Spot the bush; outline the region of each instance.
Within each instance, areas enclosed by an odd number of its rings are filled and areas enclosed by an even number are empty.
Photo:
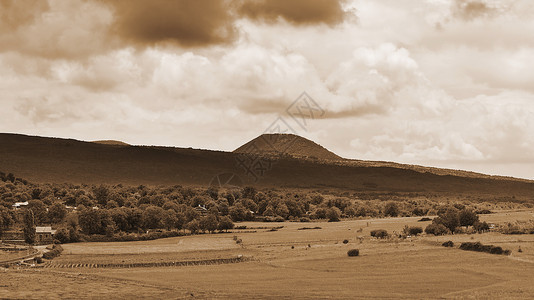
[[[348,244],[349,241],[346,239],[344,241],[343,239],[343,244]]]
[[[352,249],[348,251],[347,254],[350,257],[359,256],[359,250],[357,249]]]
[[[441,224],[447,228],[448,228],[450,232],[455,232],[456,228],[460,226],[460,217],[458,211],[454,208],[448,208],[438,214],[439,216],[433,220],[433,223],[437,224]]]
[[[482,232],[487,231],[489,230],[489,226],[488,223],[484,221],[485,222],[476,221],[473,225],[474,230],[477,232]]]
[[[341,211],[336,207],[331,207],[331,208],[327,210],[326,216],[327,216],[329,222],[336,222],[340,221],[341,213]]]
[[[460,249],[463,250],[481,252],[500,255],[509,255],[511,251],[509,250],[503,250],[502,247],[498,246],[488,245],[484,245],[479,242],[465,242],[460,245]]]
[[[49,251],[43,254],[42,257],[49,260],[54,258],[60,255],[63,250],[63,248],[59,245],[54,244],[51,251]]]
[[[454,247],[454,243],[453,242],[449,240],[449,241],[443,243],[442,246],[447,247]]]
[[[405,226],[403,230],[404,234],[406,235],[417,236],[417,235],[422,233],[423,231],[422,227],[414,226],[411,227]]]
[[[311,222],[311,219],[307,217],[303,217],[298,220],[301,222]]]
[[[382,229],[377,229],[379,230],[372,230],[370,233],[371,236],[382,239],[388,237],[389,235],[387,231]]]
[[[419,222],[432,221],[432,219],[427,217],[424,217],[420,219],[417,221]]]
[[[432,234],[437,236],[440,235],[444,235],[449,233],[450,232],[444,225],[440,224],[436,224],[432,223],[434,224],[430,224],[425,228],[425,232],[428,234]]]

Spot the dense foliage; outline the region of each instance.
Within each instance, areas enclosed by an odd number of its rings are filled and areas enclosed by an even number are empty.
[[[233,222],[248,221],[309,221],[319,219],[335,222],[343,218],[396,217],[439,215],[425,231],[434,234],[442,234],[447,231],[454,232],[459,226],[474,226],[478,230],[486,230],[487,225],[479,222],[475,211],[488,211],[492,209],[515,208],[522,204],[512,203],[461,202],[439,201],[430,196],[411,193],[384,193],[294,190],[269,189],[259,190],[253,187],[233,188],[196,188],[177,186],[146,186],[53,184],[34,184],[10,174],[0,173],[0,235],[4,230],[36,226],[53,226],[57,231],[56,238],[62,242],[72,242],[86,240],[93,236],[130,240],[141,239],[138,235],[165,231],[197,233],[206,232],[227,231],[233,228]],[[13,208],[14,203],[27,203],[18,209]],[[25,217],[29,210],[34,218]],[[418,229],[409,233],[414,235],[420,233]]]

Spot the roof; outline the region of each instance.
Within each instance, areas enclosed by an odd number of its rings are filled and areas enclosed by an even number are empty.
[[[40,226],[36,227],[36,233],[48,233],[55,234],[56,230],[54,230],[50,227],[49,226],[43,227],[38,227]]]

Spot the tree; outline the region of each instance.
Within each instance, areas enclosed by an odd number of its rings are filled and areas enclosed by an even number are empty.
[[[245,207],[240,203],[238,203],[234,206],[230,207],[229,212],[229,214],[233,221],[237,222],[246,220],[247,215],[247,211]]]
[[[47,212],[45,204],[40,200],[29,200],[27,208],[31,209],[34,215],[34,220],[36,224],[41,224],[46,222],[47,216]]]
[[[34,244],[36,236],[36,229],[34,215],[32,210],[30,209],[26,209],[24,213],[23,222],[23,226],[24,224],[23,230],[25,242],[31,245]]]
[[[442,224],[430,224],[425,228],[425,232],[428,234],[432,234],[437,236],[440,235],[444,235],[450,232],[449,229]]]
[[[7,229],[12,225],[13,221],[13,219],[8,209],[2,206],[0,206],[0,238],[2,235],[3,231]]]
[[[421,233],[423,232],[423,231],[422,227],[416,226],[408,226],[406,225],[403,230],[403,233],[406,235],[416,236]]]
[[[171,230],[171,228],[174,228],[177,222],[176,212],[174,210],[170,209],[168,211],[167,209],[165,216],[164,214],[163,221],[162,219],[163,224],[167,230]]]
[[[448,208],[443,212],[436,218],[432,222],[436,224],[441,224],[451,231],[449,232],[453,232],[457,229],[456,228],[460,226],[460,220],[458,212],[455,208]]]
[[[211,233],[215,231],[217,228],[218,224],[217,219],[214,215],[210,214],[200,219],[199,224],[200,222],[200,228],[202,231],[206,231],[206,230]]]
[[[243,198],[255,199],[257,192],[256,188],[255,188],[251,186],[247,186],[243,188],[241,192]]]
[[[101,206],[106,206],[108,200],[109,194],[110,196],[110,191],[108,187],[103,185],[101,185],[93,190],[93,193],[98,204],[103,205]]]
[[[79,224],[83,232],[87,234],[106,234],[108,225],[115,225],[108,211],[104,209],[96,209],[89,208],[80,210],[78,220],[79,218]]]
[[[464,209],[459,212],[459,216],[460,226],[471,226],[476,222],[478,222],[479,218],[477,214],[471,210],[467,209]]]
[[[289,215],[289,210],[286,204],[284,203],[279,203],[276,207],[275,211],[276,215],[280,216],[286,220]]]
[[[220,218],[218,226],[218,229],[222,231],[223,230],[227,232],[228,232],[229,229],[233,229],[234,228],[234,224],[230,218],[226,216],[224,216]]]
[[[482,232],[490,230],[489,229],[489,225],[488,223],[484,221],[485,222],[476,221],[473,225],[474,230],[478,232]]]
[[[142,224],[143,228],[151,229],[162,228],[164,227],[163,221],[167,213],[163,208],[156,206],[150,205],[143,211],[142,216]]]
[[[200,226],[199,221],[195,219],[186,224],[186,229],[188,229],[192,234],[196,234],[200,230]]]
[[[340,209],[334,206],[327,210],[326,216],[329,220],[329,222],[338,222],[340,219],[341,213]]]
[[[48,213],[48,217],[50,221],[54,224],[57,224],[62,222],[66,216],[67,215],[67,211],[63,204],[59,203],[54,203],[53,205],[49,207]]]
[[[399,211],[398,207],[396,203],[391,201],[386,204],[384,210],[384,215],[387,216],[393,217],[397,217],[399,213]]]

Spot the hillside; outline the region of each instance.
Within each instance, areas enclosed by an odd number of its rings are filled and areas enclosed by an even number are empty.
[[[341,190],[351,192],[394,193],[426,193],[480,197],[484,195],[491,198],[515,196],[519,198],[530,199],[534,196],[534,181],[495,177],[468,172],[386,163],[345,160],[330,161],[282,156],[272,160],[272,167],[257,178],[247,176],[244,169],[238,165],[240,153],[167,147],[121,146],[100,144],[69,139],[50,138],[10,134],[0,134],[0,171],[13,173],[18,177],[22,177],[35,182],[60,182],[98,184],[103,183],[140,185],[187,185],[206,186],[220,174],[235,174],[243,184],[263,187]],[[314,147],[314,155],[332,156]],[[299,154],[310,155],[301,148],[295,147]],[[303,141],[303,146],[310,143]]]
[[[305,138],[292,134],[264,134],[237,148],[233,153],[254,153],[260,155],[273,155],[275,156],[286,155],[298,158],[312,158],[324,160],[338,160],[343,159],[325,148],[318,144]]]

